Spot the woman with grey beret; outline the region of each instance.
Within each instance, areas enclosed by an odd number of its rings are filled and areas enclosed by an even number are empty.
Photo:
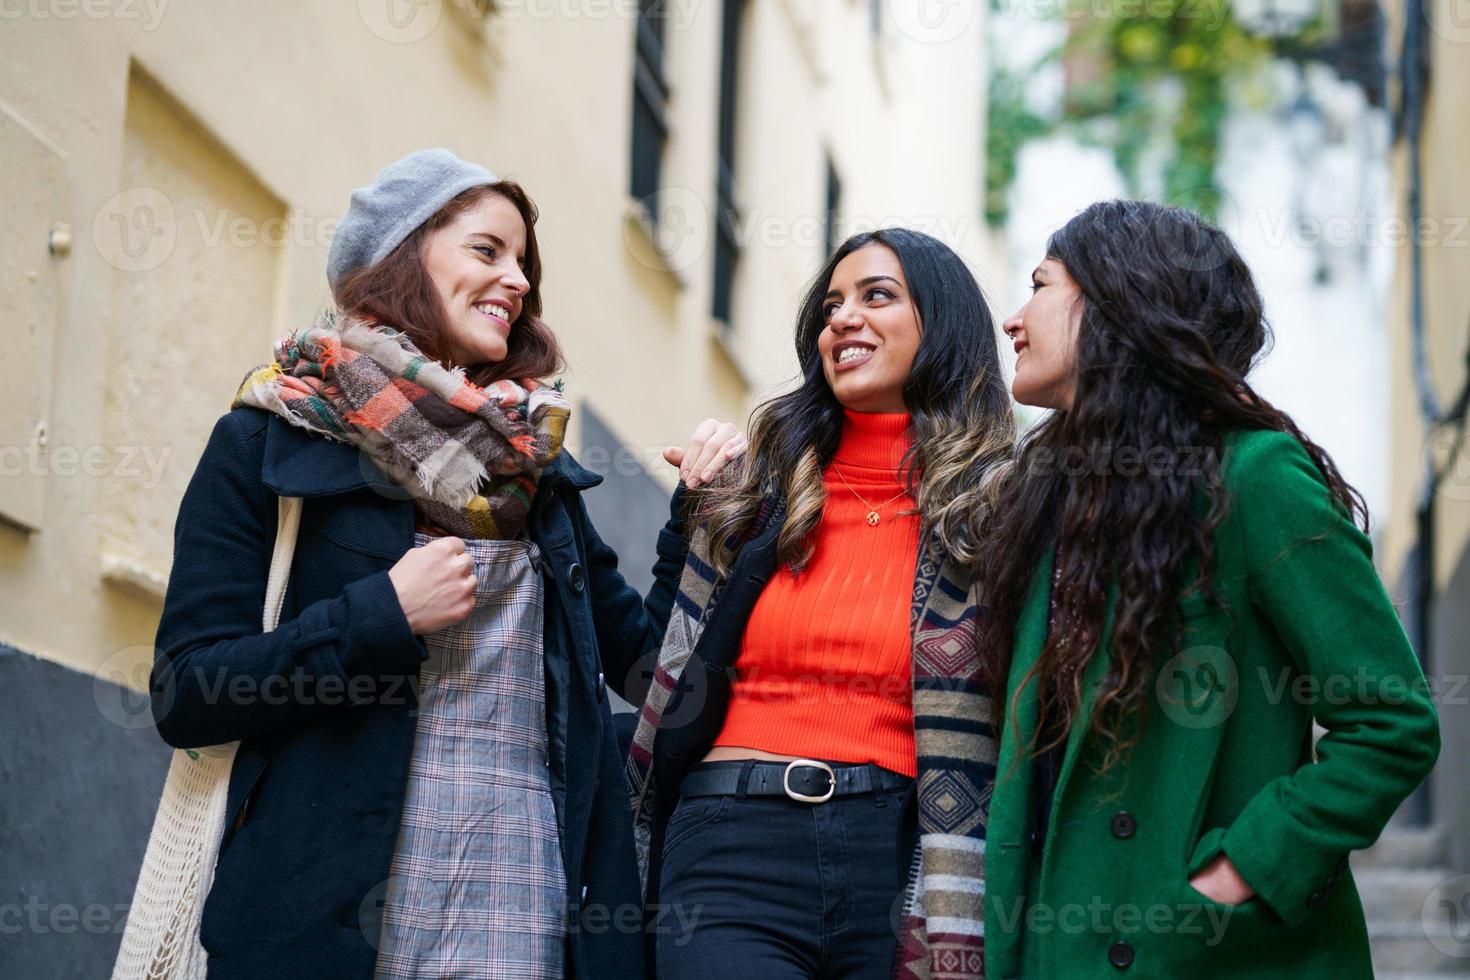
[[[213,433],[181,505],[153,678],[154,714],[163,739],[181,749],[237,742],[220,848],[197,933],[212,977],[638,977],[646,974],[645,929],[622,761],[604,683],[639,704],[649,681],[638,661],[658,650],[675,594],[668,583],[642,598],[618,573],[617,558],[592,526],[580,494],[600,482],[562,447],[571,406],[553,378],[562,365],[557,339],[543,322],[535,207],[520,186],[438,148],[410,154],[354,193],[327,260],[335,307],[277,344],[272,360],[250,372]],[[261,632],[280,497],[305,500],[278,628]],[[717,467],[743,449],[740,434],[705,426],[686,452],[686,465]],[[677,495],[657,544],[659,581],[673,583],[688,551]]]

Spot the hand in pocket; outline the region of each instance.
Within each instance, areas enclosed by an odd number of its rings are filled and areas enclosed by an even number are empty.
[[[1226,855],[1221,853],[1198,873],[1189,879],[1190,886],[1209,899],[1219,904],[1233,906],[1242,904],[1254,896],[1255,892],[1244,879]]]

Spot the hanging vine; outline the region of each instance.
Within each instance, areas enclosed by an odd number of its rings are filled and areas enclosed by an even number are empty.
[[[1008,191],[1016,176],[1016,160],[1024,143],[1049,134],[1054,124],[1028,108],[1024,97],[1026,80],[1015,72],[997,69],[990,77],[988,92],[988,116],[986,132],[985,205],[986,220],[993,226],[1003,225],[1006,219]]]
[[[1063,56],[1097,60],[1100,68],[1092,82],[1069,89],[1065,113],[1075,120],[1107,115],[1116,121],[1112,150],[1131,192],[1138,193],[1140,153],[1162,132],[1168,133],[1168,153],[1163,170],[1165,200],[1185,200],[1213,219],[1221,197],[1216,175],[1228,80],[1259,69],[1271,52],[1270,42],[1246,32],[1235,20],[1229,6],[1214,0],[1112,0],[1108,15],[1078,23],[1071,32]],[[1172,85],[1178,92],[1177,104],[1159,97],[1163,85]]]
[[[1214,218],[1222,196],[1216,172],[1230,81],[1259,70],[1271,56],[1273,44],[1242,29],[1223,0],[1094,0],[1104,5],[1101,12],[1085,15],[1062,9],[1068,20],[1068,36],[1057,52],[1071,75],[1059,120],[1046,120],[1025,109],[1024,81],[1001,69],[993,73],[988,98],[990,120],[987,135],[986,212],[991,223],[1004,222],[1006,192],[1014,176],[1016,157],[1023,143],[1069,123],[1089,141],[1108,145],[1131,193],[1141,195],[1143,154],[1163,140],[1163,197]]]

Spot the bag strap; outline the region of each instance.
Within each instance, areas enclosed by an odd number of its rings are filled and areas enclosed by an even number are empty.
[[[268,579],[263,612],[263,628],[265,632],[272,632],[278,624],[282,610],[296,542],[303,502],[301,497],[278,497],[278,524]]]
[[[175,751],[139,874],[112,976],[113,980],[205,980],[209,960],[198,940],[203,903],[211,888],[225,823],[229,781],[238,741],[208,748]],[[262,616],[264,631],[270,632],[279,624],[304,502],[300,497],[280,497],[278,504],[278,521]]]

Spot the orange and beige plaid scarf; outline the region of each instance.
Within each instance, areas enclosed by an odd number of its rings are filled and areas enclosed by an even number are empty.
[[[251,371],[239,388],[232,407],[247,405],[265,409],[306,430],[359,447],[397,484],[413,495],[420,519],[462,537],[500,539],[517,538],[523,529],[539,475],[561,451],[571,408],[559,389],[530,379],[518,382],[503,380],[483,389],[468,380],[461,369],[449,369],[422,354],[400,330],[327,311],[310,327],[287,336],[276,345],[274,360]]]

